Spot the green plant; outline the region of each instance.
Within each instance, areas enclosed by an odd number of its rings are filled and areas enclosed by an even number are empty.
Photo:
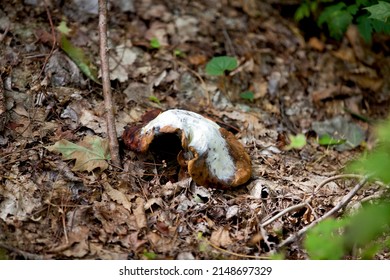
[[[211,76],[217,76],[219,77],[219,81],[218,86],[221,91],[227,94],[229,86],[230,78],[227,74],[231,71],[237,68],[238,64],[237,59],[233,57],[227,56],[220,56],[218,57],[213,57],[206,65],[206,69],[205,67],[206,74],[210,75]]]
[[[295,149],[302,149],[306,144],[307,143],[306,138],[304,134],[297,134],[296,136],[292,135],[289,135],[290,144],[285,148],[286,150]]]
[[[322,146],[331,146],[344,144],[347,141],[344,139],[336,139],[332,137],[328,134],[323,134],[325,135],[321,135],[318,139],[318,143]]]
[[[153,102],[159,105],[161,105],[159,98],[153,95],[152,95],[148,97],[149,101]]]
[[[327,27],[330,36],[338,40],[341,39],[350,24],[356,24],[360,34],[366,42],[370,42],[373,32],[390,34],[390,24],[388,20],[390,13],[390,4],[382,1],[372,0],[333,1],[325,0],[305,0],[298,8],[295,13],[295,19],[299,21],[306,17],[312,16],[316,21],[319,27]]]
[[[207,74],[213,76],[221,76],[225,75],[227,71],[231,71],[237,68],[238,64],[237,59],[233,57],[225,56],[218,56],[220,57],[215,57],[210,60],[207,64],[205,69]]]
[[[390,202],[386,200],[382,200],[374,203],[367,203],[363,204],[360,210],[356,214],[339,219],[328,219],[320,223],[308,232],[304,242],[305,249],[311,259],[341,259],[347,257],[352,251],[359,252],[353,257],[358,258],[371,259],[382,250],[389,248],[390,242],[388,235],[390,232]]]
[[[62,21],[57,28],[60,33],[60,47],[79,68],[88,78],[99,84],[98,76],[98,72],[96,67],[90,60],[84,50],[80,48],[75,46],[68,38],[71,30],[68,28],[66,22]]]
[[[244,91],[246,92],[242,92],[240,95],[241,98],[245,100],[247,100],[251,102],[255,101],[254,100],[254,93],[251,91]]]
[[[348,171],[361,173],[370,175],[372,179],[380,180],[386,184],[390,183],[390,123],[390,119],[377,126],[378,143],[376,148],[371,152],[365,154],[355,161],[350,164],[347,168]]]
[[[339,259],[345,257],[353,250],[358,253],[357,258],[372,259],[381,250],[390,248],[390,200],[383,198],[377,201],[365,202],[355,215],[346,216],[339,219],[329,219],[320,223],[308,232],[304,242],[305,247],[311,259]],[[376,148],[371,152],[365,154],[358,159],[350,163],[346,170],[349,172],[357,172],[365,175],[369,175],[371,180],[380,180],[386,184],[390,184],[390,119],[377,126],[378,144]]]
[[[161,48],[161,44],[159,40],[156,38],[152,38],[150,41],[150,48],[153,49],[159,49]]]

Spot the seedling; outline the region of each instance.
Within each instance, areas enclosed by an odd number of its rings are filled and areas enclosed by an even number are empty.
[[[254,100],[254,93],[251,91],[244,91],[246,92],[242,92],[240,95],[241,98],[245,100],[247,100],[251,102],[255,101]]]
[[[175,55],[173,56],[180,57],[185,57],[185,53],[182,51],[178,49],[175,49],[173,53]]]
[[[159,49],[161,48],[161,44],[159,40],[156,38],[152,38],[150,41],[150,48],[153,49]]]
[[[207,63],[206,68],[206,72],[208,75],[215,76],[221,76],[226,75],[227,71],[231,71],[237,68],[238,64],[236,58],[227,56],[222,56],[218,57],[213,58]]]
[[[160,105],[161,105],[160,100],[158,99],[159,98],[153,95],[151,95],[150,97],[149,95],[149,100]]]
[[[228,83],[229,83],[229,79],[227,74],[231,71],[237,68],[238,64],[237,59],[233,57],[225,56],[221,56],[219,57],[215,57],[210,60],[207,64],[205,69],[207,74],[211,76],[218,76],[219,78],[219,88],[222,92],[227,93]]]
[[[287,150],[296,149],[302,149],[306,144],[306,138],[304,134],[297,134],[296,136],[292,135],[289,135],[290,143],[285,149]]]
[[[332,137],[328,134],[323,134],[325,135],[320,136],[318,140],[318,143],[323,146],[326,146],[339,145],[343,144],[347,141],[344,139],[336,139]]]

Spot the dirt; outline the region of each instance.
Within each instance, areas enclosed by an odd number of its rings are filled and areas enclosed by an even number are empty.
[[[58,26],[64,21],[70,30],[68,37],[99,70],[98,25],[97,1],[13,1],[0,2],[0,220],[0,256],[13,259],[234,259],[271,258],[277,251],[286,259],[308,259],[302,243],[303,235],[280,248],[280,244],[339,204],[341,200],[358,182],[359,178],[341,176],[318,188],[325,180],[342,173],[346,164],[364,150],[374,147],[373,123],[387,116],[389,105],[389,37],[377,34],[370,45],[361,40],[355,27],[351,26],[340,43],[332,40],[319,30],[296,24],[291,12],[296,6],[277,1],[166,1],[162,0],[118,1],[109,5],[109,39],[111,76],[117,127],[123,167],[96,168],[89,172],[74,169],[75,162],[47,149],[62,139],[76,144],[89,135],[106,139],[106,125],[101,85],[88,78],[60,46]],[[192,111],[206,116],[233,133],[244,146],[252,161],[252,177],[245,185],[226,190],[198,186],[189,178],[179,177],[176,154],[180,149],[180,141],[174,137],[157,142],[148,154],[137,154],[126,149],[120,137],[126,125],[137,123],[146,112],[156,109],[164,111],[172,107]],[[319,130],[336,131],[335,125],[361,135],[358,142],[336,147],[323,146],[318,143]],[[211,58],[223,55],[237,57],[239,67],[223,77],[208,76],[204,66]],[[379,186],[369,185],[359,192],[345,208],[353,209],[364,199],[380,192]],[[290,135],[305,134],[308,143],[301,149],[286,149],[290,142]],[[239,97],[245,91],[253,92],[253,101]],[[272,222],[267,222],[285,209],[292,209]],[[152,48],[151,40],[157,41],[161,47]]]

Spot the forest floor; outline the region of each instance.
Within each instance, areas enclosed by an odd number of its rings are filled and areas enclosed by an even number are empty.
[[[376,34],[371,45],[362,42],[354,26],[350,27],[341,42],[328,39],[313,23],[299,26],[293,19],[294,5],[280,4],[276,1],[194,1],[172,0],[117,1],[109,7],[108,22],[111,76],[117,128],[123,165],[121,170],[111,165],[86,171],[74,170],[74,163],[47,149],[62,139],[79,144],[87,135],[107,139],[101,85],[86,77],[58,44],[61,39],[53,39],[63,21],[69,29],[68,39],[76,46],[99,68],[97,1],[67,1],[60,7],[56,1],[23,1],[13,0],[0,2],[0,109],[0,208],[0,258],[53,259],[235,259],[272,258],[276,253],[286,259],[308,259],[303,243],[304,235],[296,235],[339,204],[343,197],[360,181],[358,177],[339,176],[348,162],[375,143],[372,124],[388,115],[389,103],[390,66],[388,38]],[[252,161],[252,177],[246,184],[229,190],[215,189],[196,185],[191,179],[178,179],[176,156],[166,156],[172,147],[165,141],[149,153],[140,155],[126,149],[120,137],[126,125],[137,123],[145,113],[153,109],[165,110],[179,108],[199,113],[210,118],[233,133],[246,149]],[[205,65],[211,58],[223,55],[237,57],[240,67],[223,77],[215,77],[205,74]],[[360,202],[379,193],[381,187],[371,184],[361,190],[336,216],[358,207]],[[325,132],[346,139],[346,144],[328,147],[318,144],[318,136]],[[287,149],[289,136],[304,133],[308,143],[301,149]],[[243,99],[239,94],[250,91],[254,100]],[[389,259],[388,253],[384,252],[375,257]],[[159,43],[153,48],[151,42]]]

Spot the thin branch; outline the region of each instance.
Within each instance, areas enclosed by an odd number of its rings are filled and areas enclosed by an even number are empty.
[[[177,59],[177,63],[183,66],[198,78],[198,79],[201,83],[201,85],[206,94],[207,100],[207,106],[209,107],[211,104],[211,97],[209,92],[207,88],[207,86],[204,80],[199,74],[184,63],[178,60]]]
[[[43,66],[39,75],[40,78],[42,74],[43,73],[46,66],[51,56],[52,56],[57,45],[57,40],[55,30],[52,19],[51,14],[49,9],[48,4],[45,0],[44,3],[45,8],[50,25],[51,29],[52,43],[52,47],[50,52],[45,58],[45,60]]]
[[[289,237],[283,241],[278,245],[278,249],[279,248],[283,247],[295,241],[299,238],[309,230],[322,221],[331,216],[346,206],[356,194],[366,183],[368,179],[368,177],[364,177],[348,194],[344,196],[342,200],[334,207],[324,215],[307,226],[298,231],[297,233]]]
[[[214,244],[206,239],[203,240],[207,243],[207,244],[211,246],[215,249],[221,252],[238,257],[244,258],[255,259],[270,259],[270,257],[257,256],[253,255],[249,255],[237,253],[230,251],[224,249]]]
[[[284,215],[288,213],[293,211],[298,210],[306,206],[307,206],[308,202],[306,200],[305,202],[295,205],[289,207],[280,212],[263,223],[262,222],[261,227],[265,227],[273,222]]]
[[[111,159],[114,166],[122,167],[119,152],[119,145],[117,137],[116,130],[114,112],[114,107],[112,101],[112,97],[110,81],[110,76],[108,63],[107,48],[107,0],[99,0],[99,32],[100,48],[101,70],[103,91],[106,117],[107,121],[107,130]]]
[[[5,249],[11,252],[13,252],[24,257],[25,259],[34,260],[43,260],[50,259],[49,255],[40,255],[27,252],[11,246],[4,243],[0,242],[0,247]]]
[[[360,179],[365,177],[363,175],[355,174],[341,174],[339,175],[338,175],[328,178],[323,181],[315,188],[314,193],[316,193],[324,186],[330,182],[333,181],[340,179],[349,178],[358,178]]]

